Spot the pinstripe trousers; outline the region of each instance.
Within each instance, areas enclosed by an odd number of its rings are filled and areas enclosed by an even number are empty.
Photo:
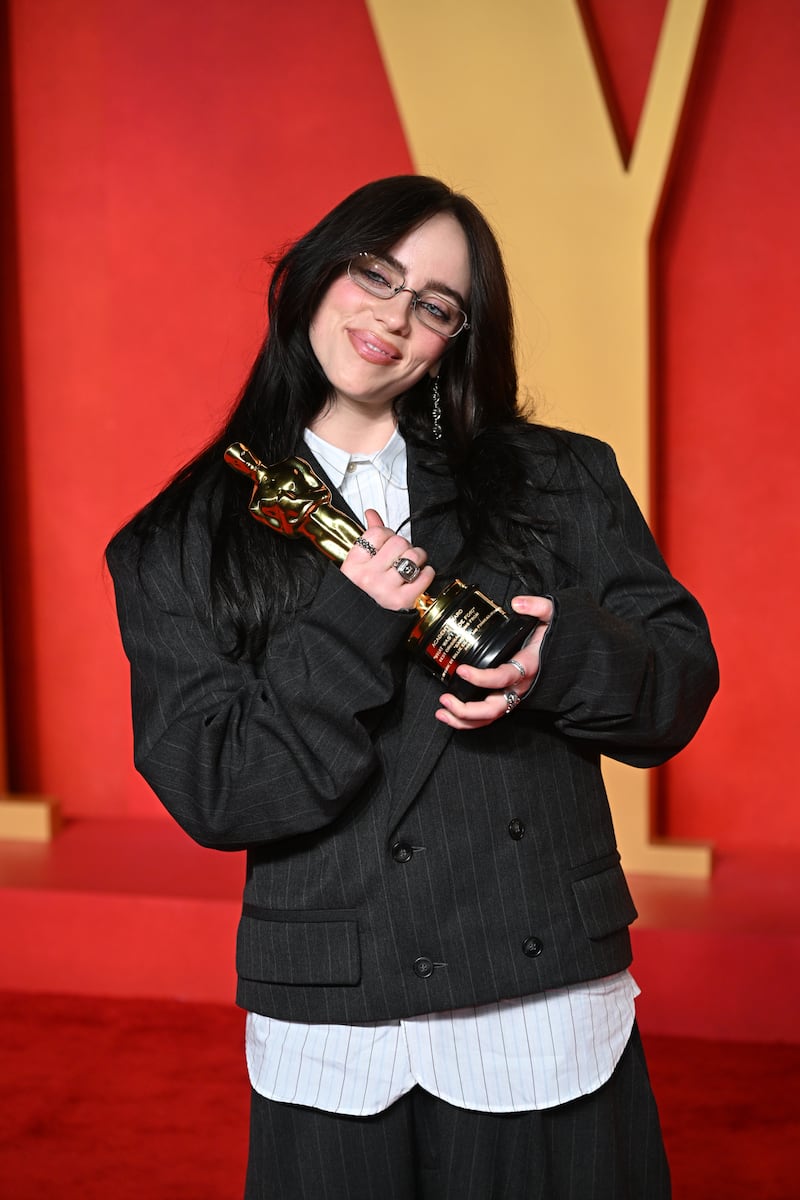
[[[384,1112],[367,1118],[344,1116],[268,1100],[252,1093],[250,1148],[245,1200],[668,1200],[671,1194],[668,1164],[637,1026],[612,1077],[595,1092],[554,1109],[508,1114],[485,1114],[457,1108],[415,1087]]]

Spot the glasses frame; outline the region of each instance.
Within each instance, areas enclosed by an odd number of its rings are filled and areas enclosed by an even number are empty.
[[[456,311],[460,313],[463,319],[462,325],[453,333],[447,334],[429,324],[417,311],[417,305],[421,294],[423,299],[427,292],[420,293],[405,285],[405,277],[399,286],[393,287],[389,295],[384,295],[370,287],[367,282],[354,276],[351,272],[351,266],[362,258],[372,259],[385,265],[390,272],[397,273],[397,269],[376,254],[363,250],[348,261],[346,271],[349,279],[362,290],[380,300],[388,300],[392,299],[404,291],[409,293],[411,297],[411,308],[417,320],[426,328],[446,340],[451,340],[470,328],[469,315],[461,308],[457,306]],[[429,293],[433,295],[438,293]]]

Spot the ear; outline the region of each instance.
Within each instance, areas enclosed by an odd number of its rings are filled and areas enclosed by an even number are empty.
[[[428,374],[431,379],[435,379],[439,375],[442,361],[442,358],[434,364],[429,368]]]

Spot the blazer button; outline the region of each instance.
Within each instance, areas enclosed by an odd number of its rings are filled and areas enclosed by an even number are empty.
[[[413,969],[416,975],[421,979],[427,979],[432,975],[434,968],[432,960],[426,957],[420,957],[413,963]]]
[[[525,824],[518,818],[513,818],[508,825],[508,833],[513,840],[521,840],[525,833],[526,829]]]
[[[522,946],[523,953],[529,957],[537,957],[543,952],[543,943],[537,937],[528,937],[523,941]]]
[[[407,842],[397,841],[391,848],[391,855],[395,862],[400,863],[407,863],[413,857],[413,849]]]

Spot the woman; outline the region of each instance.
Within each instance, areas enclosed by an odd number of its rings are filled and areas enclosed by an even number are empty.
[[[247,1197],[427,1197],[478,1200],[494,1195],[579,1200],[669,1196],[669,1175],[635,1021],[628,926],[636,914],[621,870],[598,760],[602,753],[642,767],[663,762],[691,739],[717,686],[716,663],[701,609],[669,573],[606,445],[524,422],[518,413],[511,308],[497,241],[474,205],[433,178],[397,177],[367,185],[346,199],[280,259],[270,288],[269,332],[239,402],[218,438],[113,540],[108,553],[131,670],[136,765],[180,824],[203,846],[247,849],[247,878],[237,947],[238,1003],[248,1010],[247,1056],[253,1090]],[[488,670],[459,666],[458,675],[482,691],[463,702],[407,657],[417,595],[439,591],[456,574],[538,624],[512,659]],[[307,541],[280,538],[249,517],[247,486],[222,460],[227,445],[241,440],[266,464],[299,453],[332,488],[335,504],[367,527],[338,570]]]

